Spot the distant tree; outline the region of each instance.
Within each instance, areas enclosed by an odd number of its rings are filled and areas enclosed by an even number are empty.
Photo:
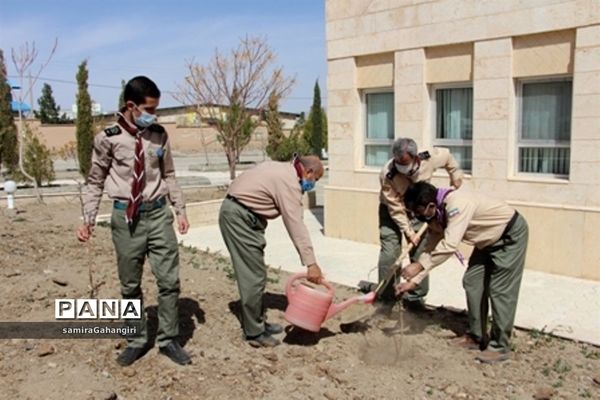
[[[328,124],[327,115],[325,109],[322,109],[322,119],[323,123],[322,128],[322,147],[326,150],[328,150]]]
[[[274,65],[275,61],[275,54],[264,38],[245,38],[240,41],[239,45],[227,54],[223,54],[217,50],[206,66],[193,61],[187,63],[187,74],[184,83],[180,85],[176,98],[180,103],[195,106],[196,112],[201,118],[208,112],[210,120],[215,122],[218,133],[218,139],[224,150],[229,164],[230,179],[235,179],[236,163],[244,147],[249,141],[256,124],[252,119],[251,109],[259,110],[259,116],[267,106],[269,96],[274,94],[281,99],[290,92],[295,80],[284,76],[283,69]]]
[[[79,167],[79,171],[86,181],[91,165],[91,160],[93,147],[94,133],[93,129],[94,123],[92,115],[92,102],[88,90],[88,79],[87,60],[84,60],[79,66],[76,77],[78,85],[78,90],[76,102],[77,104],[76,129],[77,148]]]
[[[37,186],[42,186],[44,181],[50,183],[55,177],[51,152],[42,141],[39,134],[26,125],[24,135],[24,143],[23,166],[28,176],[21,176],[20,178],[29,182],[30,180],[29,176],[33,178]]]
[[[35,62],[39,54],[34,42],[26,42],[17,49],[11,47],[11,56],[13,64],[19,80],[21,89],[18,93],[18,99],[19,103],[23,103],[24,99],[31,94],[33,88],[38,80],[40,75],[49,63],[56,51],[58,44],[58,39],[56,38],[47,58],[39,67],[34,75],[30,74],[30,69]],[[34,192],[38,201],[43,203],[42,195],[38,188],[37,180],[28,173],[24,165],[24,154],[26,140],[25,139],[26,128],[22,109],[20,106],[18,111],[19,153],[19,173],[29,180],[34,182]],[[29,76],[29,84],[26,91],[24,84],[24,77],[27,72]]]
[[[309,154],[310,149],[304,137],[304,128],[305,122],[303,119],[299,119],[295,124],[290,133],[281,143],[276,153],[272,159],[278,161],[290,161],[294,154],[303,155]]]
[[[267,137],[268,139],[266,149],[266,153],[271,159],[275,159],[278,150],[285,138],[283,131],[283,125],[279,113],[278,105],[279,99],[275,93],[271,93],[269,100],[267,109],[264,116],[264,119],[267,126]]]
[[[18,133],[16,125],[13,118],[11,105],[12,99],[11,88],[7,78],[7,70],[3,52],[0,48],[0,169],[2,165],[12,174],[18,167]]]
[[[268,109],[265,113],[265,119],[267,126],[268,136],[267,153],[272,160],[279,161],[290,161],[294,153],[304,155],[309,153],[309,147],[304,137],[304,127],[306,122],[302,113],[287,137],[284,133],[283,127],[278,108],[278,100],[276,96],[271,96]]]
[[[313,103],[309,115],[310,126],[311,128],[309,139],[310,148],[312,153],[320,157],[323,146],[323,111],[321,107],[321,101],[320,88],[317,80],[314,87]]]
[[[313,140],[312,137],[313,128],[313,124],[312,113],[309,112],[308,118],[306,120],[303,126],[303,139],[305,140],[308,147],[311,148],[311,152],[313,152],[311,144]],[[328,134],[327,131],[327,116],[325,111],[322,107],[321,111],[322,119],[322,147],[327,150],[328,146],[327,139]]]
[[[118,110],[120,110],[125,106],[124,93],[124,89],[126,84],[125,80],[122,79],[121,82],[121,89],[118,101]]]
[[[59,148],[54,150],[53,156],[61,159],[65,161],[74,161],[77,166],[77,145],[76,141],[69,141]]]
[[[34,111],[35,116],[40,119],[41,123],[46,124],[53,124],[60,123],[65,116],[64,113],[61,119],[60,112],[60,106],[57,105],[53,95],[52,89],[50,85],[45,82],[42,88],[42,96],[38,99],[39,111]]]

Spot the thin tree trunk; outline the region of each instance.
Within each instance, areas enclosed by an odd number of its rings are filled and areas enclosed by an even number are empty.
[[[209,161],[208,144],[204,133],[200,132],[201,138],[201,142],[205,155],[206,162],[205,165],[208,166],[209,166]]]
[[[235,172],[236,166],[236,160],[235,151],[232,149],[227,149],[226,151],[229,169],[230,175],[230,180],[232,181],[234,180],[236,176]]]
[[[25,129],[21,107],[23,103],[22,102],[22,95],[19,98],[20,103],[19,108],[19,120],[18,137],[19,139],[18,144],[19,156],[18,165],[21,172],[25,177],[32,181],[34,188],[34,192],[39,203],[44,203],[37,181],[34,177],[27,173],[25,169],[23,160],[24,156],[25,140]]]

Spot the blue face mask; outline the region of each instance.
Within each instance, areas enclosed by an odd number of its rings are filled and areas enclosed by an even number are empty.
[[[147,112],[138,108],[141,114],[140,116],[135,118],[135,123],[138,127],[142,128],[146,128],[150,126],[155,123],[156,123],[157,117],[156,115]]]
[[[303,192],[307,192],[313,190],[315,186],[315,181],[312,180],[302,179],[300,183],[301,188]]]

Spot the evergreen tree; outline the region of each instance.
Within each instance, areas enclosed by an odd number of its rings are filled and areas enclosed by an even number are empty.
[[[320,88],[317,80],[314,87],[313,103],[310,112],[309,119],[311,124],[310,141],[309,141],[311,152],[320,157],[323,146],[323,111],[321,107],[321,101]]]
[[[60,106],[57,105],[53,95],[52,89],[50,85],[45,82],[42,89],[42,94],[38,101],[39,108],[39,112],[34,112],[35,116],[40,119],[42,124],[55,124],[61,122],[62,119],[60,115]]]
[[[76,129],[77,149],[79,165],[79,170],[82,176],[86,179],[90,170],[94,136],[93,127],[92,109],[91,98],[88,91],[88,77],[87,62],[85,59],[79,66],[76,78],[78,84],[77,103]]]
[[[311,147],[312,139],[312,130],[313,132],[312,123],[312,115],[310,112],[308,118],[303,125],[303,139],[308,147]],[[327,118],[325,110],[322,107],[321,111],[322,119],[322,147],[327,150]]]
[[[38,134],[26,126],[24,136],[24,141],[25,147],[23,155],[23,165],[25,172],[34,178],[38,187],[42,185],[43,181],[50,183],[55,177],[51,152],[43,142]],[[26,176],[20,176],[23,174],[16,173],[21,178],[19,179],[28,180]]]
[[[322,147],[326,150],[328,150],[328,125],[327,116],[324,108],[322,108],[322,122],[323,120],[322,127]]]
[[[309,146],[307,141],[304,137],[304,128],[307,123],[302,112],[288,136],[284,134],[281,120],[278,108],[278,98],[272,95],[269,101],[269,105],[268,110],[265,114],[264,118],[267,124],[268,138],[268,142],[266,150],[270,158],[275,161],[290,161],[294,153],[300,155],[304,155],[309,153]]]
[[[7,80],[7,70],[3,52],[0,48],[0,168],[3,164],[8,170],[10,174],[14,172],[18,169],[18,132],[14,120],[11,107],[12,98],[10,85]]]
[[[121,90],[118,101],[118,108],[119,112],[125,105],[124,94],[124,89],[126,84],[125,80],[122,79],[121,82]]]
[[[285,138],[283,131],[283,125],[279,115],[278,104],[279,100],[276,94],[272,93],[269,98],[268,107],[264,117],[267,127],[268,140],[266,148],[267,155],[274,160],[277,158],[277,152]]]

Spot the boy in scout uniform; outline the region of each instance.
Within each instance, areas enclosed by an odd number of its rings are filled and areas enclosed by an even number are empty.
[[[317,263],[308,231],[303,221],[304,208],[302,202],[303,193],[312,190],[315,184],[323,175],[323,165],[317,157],[308,156],[294,159],[292,163],[282,162],[265,162],[245,172],[234,180],[220,209],[219,224],[222,236],[230,254],[237,281],[241,303],[242,328],[247,341],[254,347],[272,347],[281,343],[271,335],[283,332],[281,326],[267,323],[264,314],[263,299],[266,283],[267,272],[264,260],[264,251],[266,244],[264,235],[268,220],[281,216],[289,235],[299,253],[302,264],[307,266],[307,279],[314,283],[320,283],[322,278],[321,270]]]
[[[396,286],[396,293],[401,294],[414,289],[434,267],[441,264],[457,252],[458,244],[462,241],[475,247],[463,278],[463,286],[466,292],[469,323],[469,333],[455,342],[459,345],[470,349],[479,347],[482,351],[477,357],[480,362],[491,363],[507,360],[511,350],[509,340],[512,331],[528,241],[528,227],[524,218],[514,209],[505,203],[479,194],[455,192],[451,189],[438,189],[425,182],[419,182],[408,190],[405,196],[406,206],[419,218],[428,222],[431,229],[427,245],[418,260],[405,268],[401,275],[408,280]],[[488,342],[487,333],[488,300],[492,305],[492,328]]]
[[[450,184],[457,189],[462,185],[463,172],[454,158],[446,148],[435,148],[426,151],[418,152],[416,142],[409,138],[399,138],[392,145],[393,158],[386,163],[380,173],[380,198],[379,213],[380,251],[378,263],[379,281],[383,280],[401,252],[402,234],[416,247],[411,251],[411,259],[418,257],[426,241],[424,236],[419,242],[416,233],[422,224],[417,221],[410,221],[405,210],[404,199],[405,192],[411,183],[422,181],[430,181],[435,171],[441,168],[446,170],[450,178]],[[410,309],[418,310],[423,308],[424,298],[428,294],[429,284],[427,277],[415,289],[404,295],[404,304]],[[381,297],[384,302],[394,304],[394,292],[393,285],[389,285],[383,292]]]
[[[179,364],[188,364],[192,361],[176,340],[178,333],[178,300],[180,289],[178,243],[172,226],[174,217],[167,205],[168,199],[176,211],[179,232],[184,235],[189,229],[182,192],[176,180],[173,160],[167,133],[161,125],[156,124],[156,110],[159,104],[160,92],[155,83],[146,77],[139,76],[129,80],[124,89],[125,107],[121,110],[116,124],[95,136],[92,164],[87,181],[87,191],[84,201],[84,224],[76,231],[79,241],[88,241],[91,236],[103,190],[104,188],[114,203],[111,223],[113,243],[115,247],[122,295],[124,299],[142,299],[141,281],[144,261],[147,256],[158,286],[158,317],[159,323],[157,337],[160,352]],[[145,313],[143,312],[138,336],[128,338],[128,346],[116,359],[121,366],[130,365],[145,354],[152,345],[148,341]]]

